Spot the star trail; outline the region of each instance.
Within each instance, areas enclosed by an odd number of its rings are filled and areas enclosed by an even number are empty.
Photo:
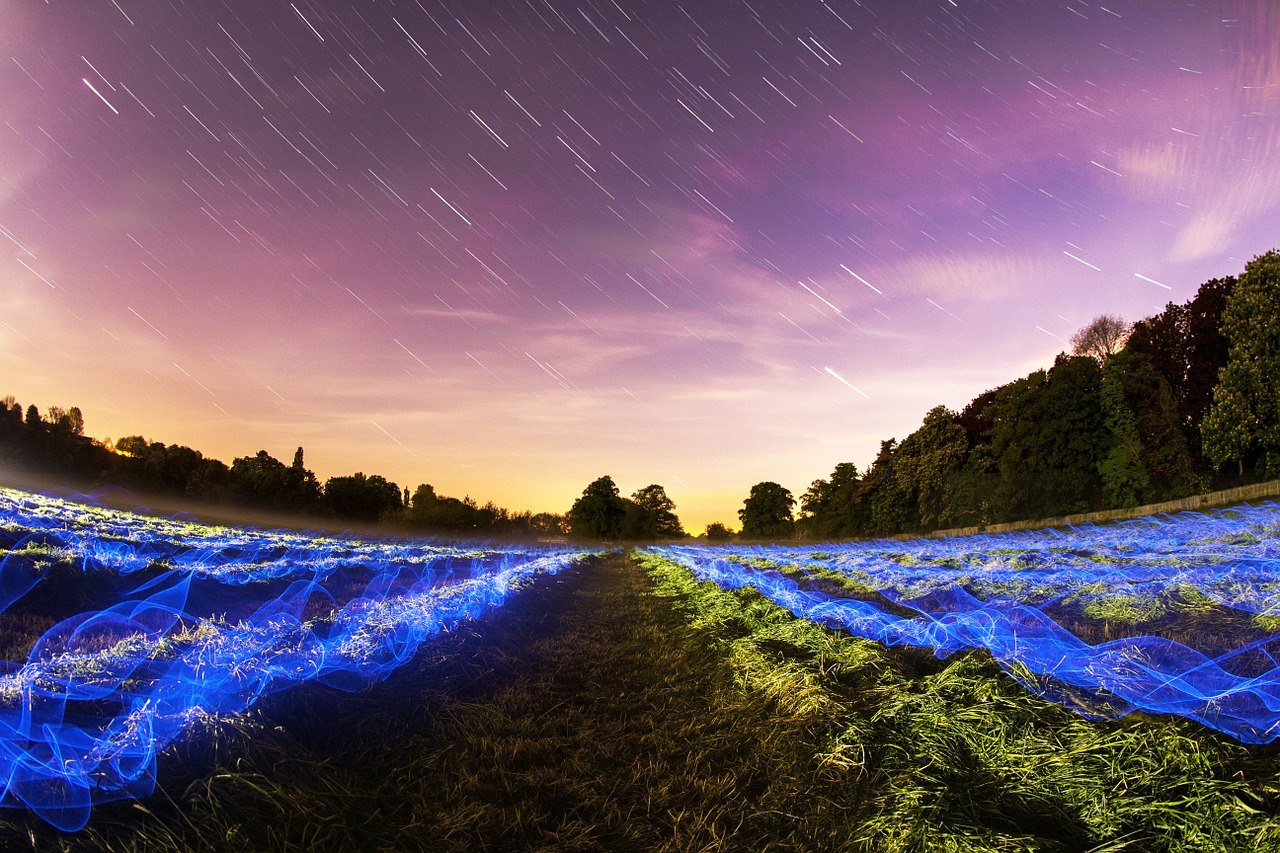
[[[1280,15],[1267,0],[1224,2],[935,0],[591,0],[196,2],[28,0],[0,5],[0,391],[38,405],[80,405],[96,437],[141,433],[228,460],[263,448],[285,459],[300,444],[321,478],[360,470],[523,509],[563,511],[592,479],[609,472],[626,493],[652,482],[665,484],[688,528],[731,519],[753,482],[776,479],[797,493],[842,460],[866,466],[883,438],[906,436],[937,403],[958,408],[978,393],[1048,364],[1074,331],[1101,312],[1138,320],[1280,243],[1274,226],[1280,201]]]

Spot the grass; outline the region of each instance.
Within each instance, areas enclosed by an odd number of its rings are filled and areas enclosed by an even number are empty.
[[[554,577],[538,578],[504,607],[424,645],[415,659],[386,682],[351,695],[311,684],[268,698],[247,715],[209,722],[161,756],[157,794],[140,801],[100,805],[82,833],[62,835],[19,809],[0,810],[0,848],[73,851],[250,850],[1071,851],[1188,851],[1280,847],[1280,749],[1242,745],[1185,720],[1134,715],[1119,721],[1090,722],[1023,689],[984,653],[964,653],[942,662],[919,650],[889,649],[794,618],[750,588],[726,592],[651,554],[596,559]]]
[[[946,850],[1223,850],[1247,845],[1267,850],[1280,844],[1280,778],[1275,747],[1248,747],[1185,720],[1134,715],[1119,721],[1091,722],[1023,690],[984,653],[970,651],[929,667],[918,652],[898,652],[796,620],[749,588],[729,593],[696,581],[683,569],[651,557],[645,562],[665,592],[679,599],[696,627],[737,666],[737,680],[747,689],[795,697],[788,712],[806,714],[814,723],[810,730],[821,767],[832,776],[827,796],[840,800],[857,849],[895,851]],[[779,660],[776,649],[794,649]]]

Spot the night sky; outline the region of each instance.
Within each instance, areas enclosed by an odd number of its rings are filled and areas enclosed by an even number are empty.
[[[884,438],[904,438],[936,404],[960,408],[978,393],[1049,365],[1077,329],[1101,312],[1139,320],[1280,243],[1280,13],[1272,1],[1043,0],[472,0],[94,0],[0,0],[0,391],[26,404],[80,406],[92,436],[140,434],[227,460],[265,449],[287,463],[298,444],[320,478],[359,471],[518,509],[564,511],[590,480],[610,473],[625,495],[653,482],[665,486],[688,530],[735,517],[752,483],[774,479],[798,495],[844,460],[867,466]]]

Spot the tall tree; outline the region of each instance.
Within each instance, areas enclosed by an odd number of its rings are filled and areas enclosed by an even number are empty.
[[[1001,476],[993,496],[994,512],[1001,520],[1048,517],[1085,511],[1101,499],[1101,479],[1097,468],[1109,444],[1100,398],[1101,369],[1094,357],[1059,355],[1051,371],[1038,371],[998,389],[993,419],[991,452]]]
[[[1108,360],[1104,368],[1100,391],[1100,397],[1106,425],[1111,435],[1110,447],[1105,457],[1099,464],[1104,500],[1107,506],[1126,508],[1137,506],[1147,490],[1150,479],[1149,472],[1141,460],[1142,442],[1138,427],[1138,418],[1126,399],[1124,381],[1127,365],[1123,352],[1116,357]]]
[[[952,476],[964,463],[969,451],[969,443],[965,430],[958,422],[958,415],[941,404],[927,413],[921,426],[906,438],[899,447],[895,456],[895,476],[900,486],[914,498],[918,522],[923,529],[934,529],[939,526],[948,503],[952,486]]]
[[[361,471],[349,476],[334,477],[327,480],[324,486],[324,501],[339,520],[373,523],[398,512],[402,507],[400,487],[379,475],[366,476]]]
[[[1210,280],[1201,285],[1194,298],[1183,304],[1170,303],[1158,314],[1135,323],[1125,347],[1146,357],[1155,371],[1165,380],[1178,407],[1179,419],[1193,460],[1201,459],[1201,425],[1211,403],[1220,372],[1227,362],[1229,343],[1222,330],[1222,316],[1228,299],[1237,284],[1237,278],[1229,276]]]
[[[742,537],[748,539],[788,538],[794,533],[793,507],[796,503],[790,492],[776,482],[766,481],[754,485],[738,514],[742,524]]]
[[[1234,460],[1241,474],[1251,462],[1262,477],[1280,477],[1280,313],[1275,309],[1280,303],[1280,252],[1273,250],[1250,261],[1228,300],[1223,316],[1223,330],[1230,343],[1228,360],[1220,375],[1211,406],[1201,427],[1205,454],[1216,466]]]
[[[917,529],[919,525],[917,505],[907,480],[898,469],[897,465],[899,445],[895,438],[881,442],[880,450],[859,490],[859,499],[866,502],[868,516],[866,531],[874,535],[890,535]]]
[[[800,499],[801,517],[797,523],[804,536],[815,538],[825,538],[854,535],[862,530],[865,519],[858,514],[858,491],[861,477],[855,464],[846,462],[837,464],[829,480],[815,479]]]
[[[572,506],[568,514],[570,533],[574,538],[590,540],[618,539],[622,533],[623,524],[627,514],[627,503],[620,495],[617,485],[610,476],[605,475],[590,483]]]
[[[674,512],[675,504],[667,495],[662,485],[652,484],[632,493],[631,500],[643,512],[646,522],[645,527],[646,539],[679,538],[685,536],[679,520]]]
[[[1190,451],[1198,460],[1202,453],[1202,423],[1212,403],[1214,391],[1218,383],[1220,372],[1228,362],[1230,342],[1224,333],[1223,318],[1227,303],[1238,281],[1235,277],[1226,277],[1205,282],[1187,306],[1187,333],[1185,345],[1185,378],[1181,389],[1173,389],[1179,404],[1180,417],[1187,430]]]

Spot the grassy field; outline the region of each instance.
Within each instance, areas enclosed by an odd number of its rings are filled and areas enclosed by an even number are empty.
[[[1024,691],[982,652],[962,653],[942,662],[925,652],[885,648],[795,619],[749,588],[727,593],[652,555],[598,557],[555,577],[539,577],[501,609],[430,642],[390,680],[353,695],[311,684],[268,698],[246,716],[206,723],[160,758],[157,793],[144,801],[99,805],[83,832],[62,835],[20,809],[0,810],[0,848],[44,850],[779,850],[1158,850],[1280,849],[1280,749],[1245,746],[1185,720],[1134,715],[1114,722],[1090,722]]]

